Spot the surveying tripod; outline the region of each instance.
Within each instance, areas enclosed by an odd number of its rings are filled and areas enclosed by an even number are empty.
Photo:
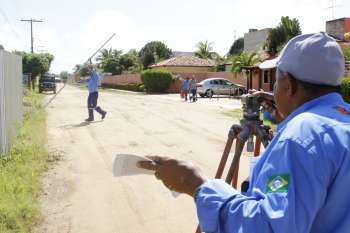
[[[240,121],[240,125],[234,124],[230,129],[228,134],[228,138],[215,177],[216,179],[220,179],[222,177],[234,140],[236,140],[236,144],[235,149],[234,156],[226,177],[225,181],[229,184],[231,184],[236,190],[237,186],[239,169],[240,158],[244,147],[247,141],[247,152],[254,152],[254,157],[259,156],[260,152],[261,144],[266,148],[270,141],[272,140],[273,136],[269,126],[263,125],[263,121],[262,121],[257,117],[250,119],[245,117]],[[247,191],[249,186],[249,181],[243,182],[241,187],[242,191]],[[199,224],[195,233],[199,233],[201,232]],[[254,135],[255,137],[255,149],[254,146]]]

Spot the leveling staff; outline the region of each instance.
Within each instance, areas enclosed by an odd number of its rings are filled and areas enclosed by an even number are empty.
[[[344,72],[344,57],[337,43],[325,33],[296,36],[289,42],[276,60],[277,71],[274,97],[277,107],[276,112],[284,119],[278,126],[276,135],[255,167],[250,182],[249,190],[245,193],[238,192],[222,180],[207,180],[198,168],[187,162],[161,157],[151,157],[156,163],[140,162],[139,167],[155,170],[156,177],[161,180],[169,189],[194,196],[201,230],[205,232],[228,233],[276,232],[281,233],[350,233],[350,197],[349,193],[350,181],[350,105],[344,102],[338,91]],[[255,93],[263,97],[263,93]]]

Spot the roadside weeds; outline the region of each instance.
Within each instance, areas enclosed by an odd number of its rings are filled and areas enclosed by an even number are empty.
[[[0,157],[0,232],[5,233],[23,233],[31,232],[31,230],[40,219],[40,206],[39,199],[41,188],[41,181],[42,175],[48,168],[50,164],[60,159],[59,152],[51,153],[45,145],[47,141],[46,124],[46,111],[40,108],[43,100],[43,95],[38,94],[31,92],[26,92],[24,98],[24,106],[25,110],[23,126],[18,130],[17,136],[12,145],[12,147],[8,153]]]

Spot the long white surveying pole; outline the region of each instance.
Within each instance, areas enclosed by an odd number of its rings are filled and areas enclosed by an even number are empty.
[[[93,55],[89,57],[87,61],[85,63],[89,62],[89,60],[90,62],[92,58],[106,45],[115,35],[115,33],[113,33],[113,35],[109,37],[109,38],[98,50],[94,53],[93,54]]]

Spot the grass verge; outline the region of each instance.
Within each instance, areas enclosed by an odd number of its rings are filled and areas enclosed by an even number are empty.
[[[38,222],[40,215],[40,209],[39,198],[41,187],[41,176],[47,169],[50,158],[48,151],[45,147],[46,141],[46,114],[44,110],[40,109],[41,103],[43,99],[42,95],[31,93],[27,93],[24,99],[25,112],[24,117],[24,122],[21,128],[19,129],[18,134],[12,145],[12,147],[8,153],[0,157],[0,233],[26,233],[31,232],[32,227]]]

